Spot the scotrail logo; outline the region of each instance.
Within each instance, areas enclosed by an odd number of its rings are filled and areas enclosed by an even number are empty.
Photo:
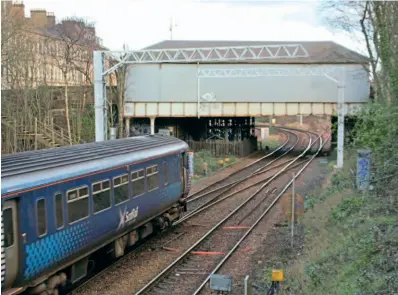
[[[122,228],[127,225],[127,224],[132,222],[138,217],[138,213],[139,207],[137,206],[138,207],[134,208],[129,212],[126,206],[122,212],[119,208],[119,215],[120,219],[118,228],[116,229],[118,230]]]

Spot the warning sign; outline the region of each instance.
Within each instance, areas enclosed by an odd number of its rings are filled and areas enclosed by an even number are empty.
[[[284,212],[285,217],[289,220],[291,220],[292,211],[292,193],[287,193],[282,197],[281,202],[281,206],[282,212]],[[295,219],[304,215],[304,199],[298,194],[295,195],[295,200],[294,211]]]

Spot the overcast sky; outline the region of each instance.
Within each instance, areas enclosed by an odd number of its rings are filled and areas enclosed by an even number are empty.
[[[41,8],[54,13],[58,19],[70,16],[83,17],[96,24],[97,35],[103,39],[105,46],[113,50],[121,50],[124,43],[128,44],[129,49],[139,49],[166,39],[170,39],[170,18],[173,17],[177,26],[173,29],[173,39],[184,40],[247,40],[292,41],[331,40],[364,54],[366,49],[359,45],[355,37],[340,33],[332,32],[324,23],[319,15],[319,1],[276,1],[252,0],[248,1],[230,0],[101,0],[24,0],[25,8],[28,17],[30,9]]]

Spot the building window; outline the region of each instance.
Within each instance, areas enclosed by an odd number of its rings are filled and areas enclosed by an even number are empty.
[[[136,171],[131,173],[132,182],[133,196],[134,197],[144,194],[145,190],[145,179],[144,170],[142,169],[138,171]]]
[[[158,189],[158,165],[153,165],[155,166],[147,167],[146,170],[148,187],[148,191],[151,191],[156,189],[157,187]]]
[[[110,182],[109,180],[105,180],[103,181],[94,183],[92,186],[92,193],[93,199],[94,213],[97,213],[107,209],[111,207],[111,199]]]
[[[59,193],[55,195],[55,212],[56,228],[59,229],[63,227],[64,225],[64,217],[63,195]]]
[[[85,218],[89,215],[89,199],[88,197],[89,195],[87,186],[76,189],[67,192],[68,212],[68,217],[69,223],[72,223]]]
[[[164,179],[164,183],[165,185],[168,184],[168,179],[167,170],[167,166],[166,162],[163,162],[163,167]]]
[[[13,213],[12,208],[7,208],[3,210],[3,216],[4,236],[4,247],[6,248],[12,246],[14,243],[14,236],[13,217]]]
[[[45,235],[47,231],[46,209],[45,206],[45,199],[41,199],[37,201],[36,205],[37,225],[37,233],[39,237]]]
[[[115,204],[118,204],[126,201],[129,200],[129,190],[128,175],[126,174],[121,176],[113,178],[114,192]]]

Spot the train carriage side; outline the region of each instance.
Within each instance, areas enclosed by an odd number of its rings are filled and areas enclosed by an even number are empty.
[[[184,148],[154,157],[132,162],[113,169],[108,169],[70,179],[14,195],[6,200],[2,199],[4,223],[8,227],[3,230],[7,237],[2,248],[2,263],[4,248],[6,253],[4,281],[2,267],[2,285],[7,288],[11,286],[22,286],[33,281],[36,286],[32,292],[38,294],[66,281],[72,282],[77,281],[86,275],[89,262],[89,254],[105,246],[110,249],[116,257],[124,254],[124,249],[150,234],[158,228],[162,229],[181,216],[184,206],[181,198],[187,194],[187,185],[184,181],[191,180],[186,154],[186,146]],[[19,268],[15,271],[11,265],[19,261]],[[12,256],[9,246],[12,241],[15,248]],[[10,205],[13,215],[10,227]]]

